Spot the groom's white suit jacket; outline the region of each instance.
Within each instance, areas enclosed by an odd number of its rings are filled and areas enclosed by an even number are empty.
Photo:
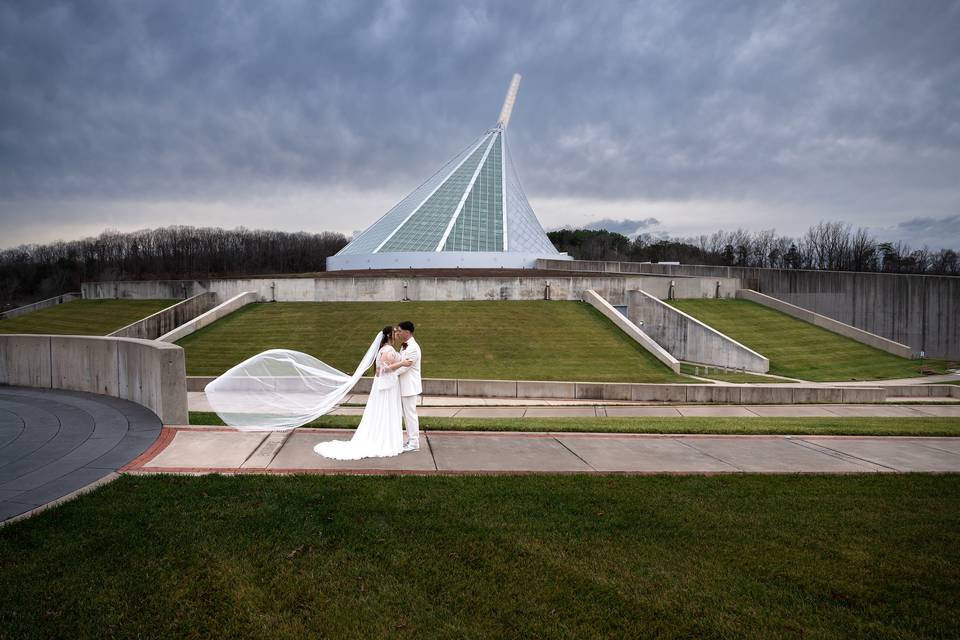
[[[399,372],[400,392],[401,396],[412,396],[422,394],[421,365],[421,356],[420,347],[412,336],[407,342],[407,347],[401,351],[401,356],[414,362],[410,367],[402,367]]]

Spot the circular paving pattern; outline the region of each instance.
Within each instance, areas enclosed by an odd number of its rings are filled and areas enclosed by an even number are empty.
[[[32,510],[102,479],[143,453],[159,436],[162,424],[159,418],[146,408],[129,401],[112,397],[81,392],[19,387],[0,387],[0,522]]]

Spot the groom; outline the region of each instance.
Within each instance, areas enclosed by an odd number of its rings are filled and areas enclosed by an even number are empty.
[[[403,342],[400,355],[405,359],[412,361],[412,365],[400,368],[399,377],[403,416],[403,421],[406,427],[408,439],[402,451],[417,451],[419,447],[419,427],[417,411],[417,399],[422,392],[421,371],[421,353],[420,348],[413,336],[415,326],[410,320],[399,323],[400,335]]]

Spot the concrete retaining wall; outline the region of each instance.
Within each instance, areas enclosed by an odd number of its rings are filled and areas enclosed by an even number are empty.
[[[851,387],[778,384],[764,385],[658,384],[549,381],[425,379],[423,381],[424,395],[452,397],[487,397],[541,399],[581,399],[614,400],[637,402],[757,404],[883,403],[888,393],[885,387]],[[188,378],[188,391],[201,392],[215,377],[197,376]],[[361,378],[352,391],[356,393],[369,393],[373,378]]]
[[[257,292],[249,291],[237,295],[216,306],[208,311],[199,315],[157,338],[158,341],[172,343],[230,314],[246,305],[257,301]],[[216,295],[209,291],[207,295]]]
[[[674,372],[680,374],[680,365],[679,361],[633,322],[622,314],[594,291],[589,290],[584,293],[583,300],[592,306],[610,320],[622,331],[638,343],[645,349]]]
[[[685,361],[762,373],[769,372],[769,360],[765,357],[700,321],[642,291],[631,291],[628,295],[628,316],[633,323],[640,325],[649,336],[676,358]]]
[[[260,301],[396,301],[406,299],[428,301],[491,300],[581,300],[585,290],[594,290],[613,305],[625,305],[627,291],[641,288],[658,297],[668,298],[672,285],[674,297],[694,298],[707,297],[733,297],[740,286],[739,280],[727,278],[693,278],[631,275],[626,276],[594,275],[545,277],[541,276],[479,277],[466,276],[429,277],[412,274],[407,278],[395,275],[360,277],[265,278],[168,281],[89,282],[81,285],[86,298],[138,298],[179,297],[214,291],[222,301],[252,290]]]
[[[752,290],[744,289],[737,292],[736,297],[754,302],[781,312],[793,317],[859,342],[903,358],[910,358],[918,356],[910,347],[827,317]]]
[[[0,384],[84,391],[131,400],[151,410],[166,424],[188,424],[187,391],[184,351],[178,346],[151,341],[127,338],[9,334],[0,336]]]
[[[212,292],[205,292],[182,301],[115,331],[108,335],[114,337],[126,337],[146,339],[155,339],[174,330],[190,320],[195,318],[216,306],[217,294]]]
[[[392,252],[361,254],[340,254],[328,257],[326,261],[326,271],[409,268],[424,269],[438,269],[473,268],[477,269],[504,268],[530,268],[543,253],[528,253],[508,251],[417,251],[415,252]],[[564,252],[559,259],[572,260]]]
[[[12,318],[46,308],[74,300],[82,298],[81,292],[71,292],[12,309],[5,312],[0,313],[0,320]]]
[[[889,397],[933,398],[945,398],[960,397],[960,386],[947,384],[943,385],[933,384],[917,384],[915,385],[909,385],[885,386]]]
[[[845,272],[715,266],[647,264],[623,262],[566,261],[537,260],[537,268],[595,272],[653,274],[676,277],[682,276],[736,278],[742,282],[742,288],[756,291],[910,347],[915,352],[924,351],[927,357],[960,359],[960,277],[952,276]]]

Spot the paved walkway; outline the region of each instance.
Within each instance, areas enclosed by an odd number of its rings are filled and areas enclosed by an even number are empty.
[[[740,417],[744,418],[773,417],[960,417],[960,403],[946,404],[926,403],[915,405],[878,404],[858,405],[701,405],[627,406],[605,405],[579,406],[423,406],[418,409],[418,414],[423,417],[488,418],[553,418],[602,417]],[[330,413],[334,415],[362,415],[363,407],[342,407]]]
[[[117,469],[144,452],[157,438],[161,431],[161,422],[157,416],[135,403],[107,396],[78,392],[15,387],[0,387],[0,522],[25,513],[113,477]]]
[[[139,405],[112,397],[77,392],[0,386],[0,522],[17,517],[116,477],[116,472],[147,473],[411,473],[415,474],[500,473],[741,473],[960,472],[960,438],[657,435],[566,433],[452,432],[432,431],[425,434],[421,451],[389,458],[346,462],[330,461],[312,453],[317,441],[350,437],[350,430],[301,429],[286,433],[240,432],[228,428],[187,426],[161,427],[159,418]],[[735,417],[820,416],[960,417],[960,404],[672,406],[628,405],[590,401],[537,401],[503,399],[427,398],[419,411],[423,416],[529,418],[538,417],[651,416],[731,416]],[[190,394],[191,410],[202,410],[203,394]],[[337,413],[360,414],[362,406],[343,406]],[[367,398],[358,395],[349,399],[360,404]]]
[[[350,461],[329,460],[313,453],[314,444],[325,440],[350,438],[350,430],[301,429],[286,433],[240,432],[224,428],[166,427],[154,447],[122,470],[134,473],[393,473],[416,474],[550,473],[702,474],[755,472],[770,473],[960,472],[960,438],[805,436],[753,436],[530,433],[484,432],[425,432],[420,450],[392,457]]]
[[[935,398],[933,402],[924,402],[927,398],[909,400],[922,402],[917,404],[877,404],[855,405],[829,404],[822,405],[804,404],[778,405],[714,405],[710,404],[682,405],[627,403],[590,400],[537,400],[506,398],[427,397],[422,398],[418,413],[422,417],[490,418],[665,417],[938,417],[960,417],[960,403],[954,400]],[[361,415],[368,396],[355,394],[345,399],[345,405],[333,410],[331,415]],[[190,411],[212,411],[203,392],[190,392],[188,402]]]

